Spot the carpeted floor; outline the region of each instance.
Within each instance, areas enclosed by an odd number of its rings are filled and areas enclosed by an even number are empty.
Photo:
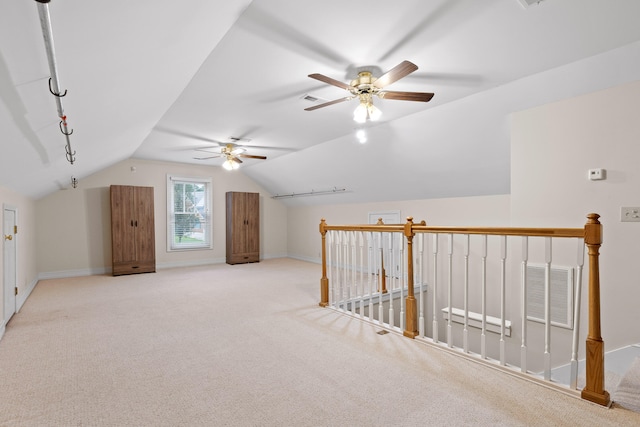
[[[623,407],[640,413],[640,357],[636,357],[629,370],[623,375],[614,392],[613,397],[618,404]]]
[[[640,415],[618,407],[607,409],[505,374],[392,333],[380,336],[376,327],[318,306],[320,266],[290,259],[275,259],[253,264],[170,269],[151,274],[115,277],[99,276],[41,281],[22,309],[11,321],[0,344],[0,426],[371,426],[464,425],[519,426],[640,425]]]

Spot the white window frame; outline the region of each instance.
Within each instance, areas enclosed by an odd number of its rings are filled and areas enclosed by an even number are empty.
[[[213,239],[212,202],[212,179],[209,177],[191,177],[179,176],[167,174],[167,252],[191,250],[208,250],[213,248]],[[176,243],[174,229],[175,220],[174,203],[174,185],[175,183],[186,184],[184,183],[203,185],[205,186],[205,190],[203,211],[205,220],[204,225],[205,241],[201,243],[195,243],[191,242],[183,243]]]

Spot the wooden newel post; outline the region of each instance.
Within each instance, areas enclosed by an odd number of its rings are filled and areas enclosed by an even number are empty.
[[[319,226],[319,230],[321,234],[322,242],[322,249],[321,253],[322,259],[322,277],[320,281],[321,300],[319,304],[320,306],[324,307],[328,306],[329,302],[329,281],[327,277],[326,258],[326,223],[324,218],[322,218]]]
[[[581,398],[606,406],[611,402],[609,394],[604,388],[604,343],[601,336],[600,305],[599,255],[599,251],[602,241],[602,226],[598,219],[600,215],[593,213],[587,215],[588,220],[585,226],[585,243],[588,249],[589,265],[589,328],[586,343],[586,385],[581,394]]]
[[[405,330],[402,335],[412,338],[414,338],[419,334],[417,324],[417,305],[414,293],[413,255],[412,241],[414,234],[412,227],[413,227],[413,217],[407,217],[407,222],[404,226],[404,234],[407,239],[407,293],[406,302],[405,325]]]

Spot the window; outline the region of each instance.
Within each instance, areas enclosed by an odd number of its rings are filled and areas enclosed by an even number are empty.
[[[212,249],[211,191],[211,178],[189,178],[167,175],[167,251],[194,249]]]

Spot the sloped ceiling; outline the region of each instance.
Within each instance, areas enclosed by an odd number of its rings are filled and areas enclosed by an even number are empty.
[[[77,162],[67,163],[54,100],[47,87],[49,72],[35,0],[4,0],[0,5],[0,144],[0,186],[36,198],[69,186],[70,177],[82,178],[128,157],[221,166],[221,159],[194,160],[217,147],[212,141],[226,142],[231,137],[248,138],[249,153],[267,156],[267,160],[245,159],[240,170],[262,184],[272,195],[343,189],[344,193],[284,200],[291,204],[300,204],[502,194],[509,193],[509,112],[639,78],[640,2],[633,0],[546,0],[525,9],[518,0],[407,0],[402,2],[329,0],[320,2],[275,0],[156,2],[150,0],[97,2],[77,0],[52,0],[49,4],[61,88],[69,90],[64,102]],[[309,73],[321,73],[344,82],[354,77],[357,69],[366,66],[383,73],[404,60],[413,61],[420,69],[389,87],[393,90],[435,92],[430,103],[375,99],[383,114],[381,121],[358,126],[352,119],[355,100],[308,112],[307,94],[326,101],[346,96],[341,89],[307,78]],[[353,134],[363,127],[369,140],[361,145]]]

